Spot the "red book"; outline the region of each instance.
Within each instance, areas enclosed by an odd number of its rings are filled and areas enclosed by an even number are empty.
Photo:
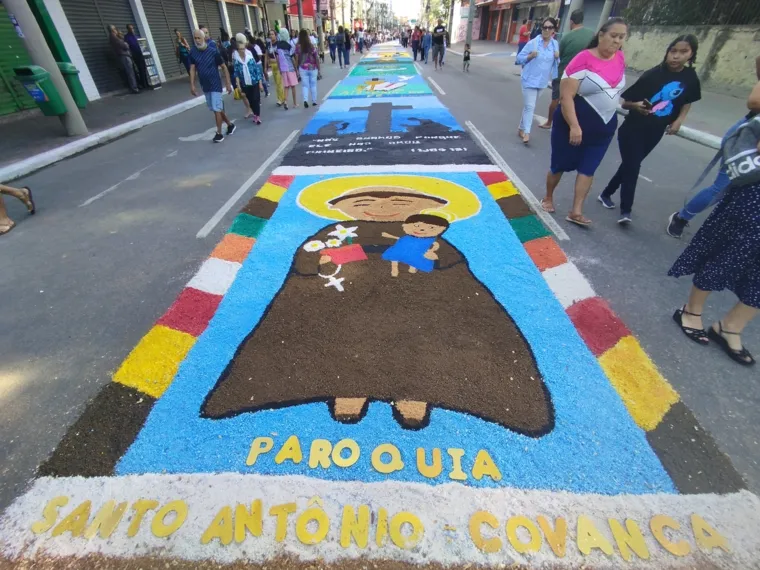
[[[320,252],[325,255],[329,255],[333,264],[342,265],[350,262],[367,260],[368,259],[362,247],[358,244],[354,244],[332,249],[327,249]]]

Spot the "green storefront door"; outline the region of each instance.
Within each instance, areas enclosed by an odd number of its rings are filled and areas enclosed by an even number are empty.
[[[0,116],[16,112],[25,109],[31,109],[36,108],[36,104],[21,85],[14,80],[13,67],[32,64],[23,44],[10,20],[8,12],[0,1]]]

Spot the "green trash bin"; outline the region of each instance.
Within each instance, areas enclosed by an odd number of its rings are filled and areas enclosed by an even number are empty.
[[[84,109],[88,103],[88,99],[78,76],[80,72],[72,63],[62,62],[57,62],[57,64],[61,73],[78,108]]]
[[[29,94],[35,100],[45,116],[57,116],[64,115],[66,111],[64,104],[57,90],[50,79],[50,74],[43,67],[31,65],[29,66],[17,67],[13,69],[16,80],[20,82]]]

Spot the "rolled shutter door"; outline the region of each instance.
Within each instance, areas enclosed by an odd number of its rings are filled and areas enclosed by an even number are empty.
[[[219,2],[215,0],[198,0],[194,2],[197,11],[197,6],[201,5],[202,7],[201,13],[204,13],[205,21],[199,21],[199,25],[204,24],[208,26],[210,37],[216,41],[220,38],[220,28],[224,27],[222,25]],[[196,14],[200,19],[200,16],[197,12]]]
[[[112,24],[125,33],[127,23],[136,23],[128,0],[61,0],[61,4],[89,70],[98,89],[102,94],[126,88],[125,80],[120,71],[121,67],[110,47],[107,25]]]
[[[235,34],[244,32],[244,31],[247,26],[244,11],[244,5],[227,3],[226,6],[231,28],[232,29],[228,31],[233,39]]]
[[[192,43],[192,34],[183,0],[142,0],[143,6],[150,27],[153,38],[164,73],[167,78],[176,77],[184,73],[184,67],[178,61],[176,54],[176,37],[173,29],[178,29],[188,41]]]

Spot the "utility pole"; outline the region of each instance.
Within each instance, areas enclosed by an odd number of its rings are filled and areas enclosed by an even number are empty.
[[[298,25],[299,32],[301,31],[300,30],[304,29],[303,24],[303,11],[302,0],[297,0]]]
[[[319,51],[324,51],[324,41],[323,24],[321,8],[322,0],[317,0],[317,4],[316,8],[317,13],[315,17],[315,25],[318,29],[317,32]]]
[[[475,4],[475,0],[469,0],[468,13],[468,17],[466,31],[466,36],[465,43],[471,45],[472,45],[473,35],[473,26],[475,14],[477,8]]]
[[[38,24],[26,0],[2,0],[10,15],[16,19],[19,25],[21,38],[33,62],[42,67],[50,73],[51,80],[63,100],[66,112],[60,119],[69,136],[87,135],[88,130],[79,110],[76,105]]]
[[[570,5],[564,14],[560,27],[562,35],[563,34],[570,30],[569,29],[570,19],[570,15],[576,10],[583,8],[583,0],[572,0]],[[592,27],[589,25],[590,29]],[[587,23],[590,24],[590,22]]]
[[[614,1],[615,0],[605,0],[599,22],[594,30],[597,31],[606,23],[610,16]]]
[[[336,30],[335,25],[335,11],[336,9],[335,4],[335,0],[330,0],[330,23],[331,35],[334,35]]]

